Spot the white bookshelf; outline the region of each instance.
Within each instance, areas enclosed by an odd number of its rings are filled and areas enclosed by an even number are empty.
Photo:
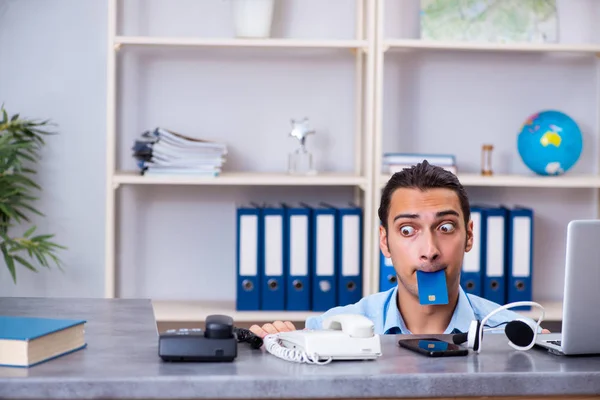
[[[118,297],[118,269],[128,265],[116,265],[116,245],[119,217],[116,195],[125,185],[136,191],[141,187],[158,186],[185,186],[236,187],[242,190],[252,187],[353,188],[356,200],[364,207],[364,296],[378,291],[379,280],[378,209],[380,198],[380,190],[391,174],[381,173],[382,153],[390,151],[403,151],[403,148],[384,149],[383,142],[384,135],[383,110],[387,105],[384,90],[387,84],[384,72],[387,58],[406,52],[417,54],[456,54],[458,59],[466,54],[476,57],[499,53],[503,56],[520,55],[573,54],[594,59],[600,52],[600,44],[503,44],[435,42],[411,38],[394,37],[386,35],[386,0],[355,0],[355,37],[343,39],[293,38],[248,39],[230,38],[181,37],[168,35],[144,36],[137,34],[123,34],[117,30],[119,14],[118,0],[109,0],[108,19],[107,139],[106,202],[106,234],[105,297]],[[141,176],[137,171],[121,170],[117,166],[119,134],[117,127],[119,82],[118,58],[130,48],[167,49],[208,49],[219,48],[234,52],[240,49],[270,50],[270,55],[281,50],[281,58],[303,49],[316,49],[328,52],[347,51],[355,70],[355,78],[347,83],[354,89],[355,124],[357,129],[346,136],[355,143],[353,170],[344,172],[326,172],[311,176],[291,176],[284,172],[234,171],[227,170],[215,178],[187,176]],[[542,177],[527,173],[513,174],[498,172],[489,177],[471,172],[462,172],[459,164],[459,180],[467,187],[503,191],[520,189],[590,190],[597,194],[600,187],[600,176],[594,171],[568,174],[558,177]],[[285,319],[302,320],[315,312],[236,312],[232,302],[154,300],[156,318],[162,321],[181,321],[202,320],[211,313],[226,313],[241,321]],[[547,319],[558,320],[561,316],[560,302],[542,302],[547,308]],[[596,83],[596,96],[600,100],[600,89]],[[600,123],[596,121],[594,135],[598,132]],[[159,57],[169,57],[169,53],[161,54]],[[549,57],[546,62],[550,64],[554,61]]]
[[[311,176],[298,175],[294,176],[285,173],[225,172],[216,177],[204,177],[180,175],[151,175],[143,176],[136,172],[116,172],[113,177],[113,185],[198,185],[221,186],[339,186],[357,187],[366,190],[368,179],[364,176],[348,173],[324,173]]]
[[[591,174],[587,175],[541,176],[529,175],[517,175],[501,174],[489,176],[485,176],[474,173],[457,174],[462,186],[473,187],[477,186],[482,187],[529,188],[584,188],[593,189],[600,188],[600,176]],[[380,188],[384,185],[391,176],[391,174],[382,174],[380,177]]]
[[[588,44],[572,44],[550,43],[543,44],[527,43],[478,43],[443,41],[435,41],[416,39],[384,39],[381,47],[381,51],[410,49],[421,50],[476,51],[483,52],[513,52],[536,53],[558,53],[595,54],[600,53],[600,45]]]
[[[481,69],[488,68],[484,73],[492,80],[503,73],[503,62],[513,65],[524,60],[544,60],[545,66],[549,69],[562,62],[575,68],[587,60],[593,64],[596,82],[590,82],[588,86],[594,90],[595,111],[591,126],[582,128],[585,140],[595,141],[599,146],[593,146],[594,160],[587,171],[570,172],[561,176],[539,176],[529,171],[521,173],[508,173],[498,170],[499,165],[497,157],[493,162],[495,173],[491,176],[485,176],[473,171],[473,164],[468,172],[461,172],[463,159],[458,159],[458,178],[468,190],[473,189],[479,195],[488,193],[493,202],[494,196],[503,197],[499,201],[507,200],[505,193],[511,193],[510,202],[518,204],[526,196],[543,189],[548,199],[561,193],[560,200],[549,200],[539,207],[555,207],[556,211],[546,218],[550,220],[557,218],[569,207],[563,202],[572,193],[591,193],[589,204],[593,211],[582,216],[582,218],[598,218],[600,211],[599,136],[600,126],[600,115],[597,111],[600,104],[600,65],[597,60],[600,53],[600,43],[589,43],[584,39],[569,37],[568,42],[560,42],[567,35],[559,34],[559,43],[476,43],[449,41],[433,41],[410,37],[419,29],[413,29],[418,18],[414,12],[416,2],[410,2],[400,5],[392,0],[377,0],[376,40],[377,44],[375,96],[374,156],[376,187],[373,203],[379,205],[381,190],[392,174],[382,170],[382,155],[387,152],[416,152],[432,153],[431,142],[422,142],[409,148],[398,147],[390,148],[384,146],[386,135],[390,135],[389,128],[386,132],[384,110],[390,101],[386,91],[409,90],[412,82],[399,80],[403,73],[411,77],[419,76],[421,68],[428,68],[427,73],[431,73],[434,62],[447,63],[452,56],[453,68],[481,63]],[[546,309],[546,320],[562,320],[561,301],[541,301],[534,297],[534,301],[540,302]],[[379,264],[378,233],[379,220],[374,219],[373,232],[374,252],[370,263]],[[548,274],[560,274],[564,261],[557,259],[548,264]],[[564,223],[550,236],[564,243],[566,228]],[[390,88],[389,79],[402,82],[409,89]],[[379,280],[378,270],[373,267],[372,290],[376,290]],[[514,156],[518,157],[516,150],[516,137],[519,127],[515,125],[515,130],[508,132],[514,139]],[[564,30],[570,20],[559,14],[560,28]],[[461,110],[466,118],[472,113],[477,113],[477,107]],[[565,7],[577,7],[569,4],[559,7],[559,13],[565,12]],[[554,297],[563,297],[556,284]],[[413,20],[408,21],[404,12],[413,13]],[[523,122],[528,112],[541,111],[536,109],[523,111]],[[474,149],[474,154],[480,159],[480,147]],[[412,59],[417,59],[415,64],[404,69],[405,64],[410,64]],[[534,272],[534,281],[545,278]],[[404,105],[410,103],[410,97],[403,97]],[[388,65],[390,59],[395,63],[393,68]],[[570,23],[575,26],[579,21],[574,19]],[[524,314],[529,316],[538,315],[534,312]],[[489,93],[489,100],[493,99],[494,93]],[[400,24],[391,14],[402,20]],[[554,81],[547,81],[547,85],[553,85]],[[540,272],[539,261],[534,258]],[[448,107],[460,107],[450,103]],[[440,153],[452,152],[444,149]],[[553,103],[540,101],[541,104]]]
[[[167,322],[184,322],[197,321],[201,322],[205,320],[207,316],[214,314],[223,314],[231,316],[235,321],[246,322],[270,322],[279,320],[284,321],[299,322],[303,322],[309,317],[321,315],[321,312],[303,311],[236,311],[234,302],[220,301],[222,302],[214,301],[203,302],[201,301],[153,300],[152,303],[156,321]],[[544,321],[560,321],[562,318],[562,302],[543,302],[539,304],[544,307],[545,315]],[[540,312],[536,307],[531,310],[517,311],[521,315],[535,319],[539,318]]]
[[[281,38],[255,39],[228,37],[200,37],[122,33],[119,18],[123,17],[126,7],[122,0],[108,0],[107,110],[106,237],[105,286],[104,295],[108,298],[119,297],[119,269],[132,268],[127,265],[117,265],[117,248],[119,237],[119,223],[123,213],[118,210],[118,193],[126,186],[128,191],[154,186],[184,186],[233,187],[241,191],[255,187],[335,189],[339,188],[352,189],[354,200],[364,208],[364,262],[367,266],[371,252],[370,227],[372,217],[373,163],[371,159],[373,152],[372,132],[374,99],[373,87],[375,68],[375,39],[374,32],[375,0],[350,0],[345,3],[352,7],[354,32],[354,38]],[[162,50],[178,49],[180,55],[188,49],[201,50],[220,49],[231,53],[246,49],[262,51],[267,50],[279,60],[306,49],[320,50],[316,53],[301,53],[304,60],[315,54],[319,62],[330,54],[339,57],[340,51],[345,52],[347,62],[354,70],[352,79],[347,82],[354,95],[354,111],[351,117],[356,129],[343,135],[345,141],[354,142],[353,169],[340,172],[320,171],[314,175],[303,176],[286,174],[284,167],[280,172],[268,172],[249,170],[230,171],[226,162],[222,173],[216,177],[207,177],[184,175],[153,175],[143,176],[136,170],[124,170],[119,167],[119,145],[123,145],[118,127],[119,109],[119,92],[126,83],[120,76],[119,61],[129,50],[142,49],[153,51],[152,57],[162,57],[166,62],[171,53]],[[176,301],[162,300],[153,302],[157,319],[161,321],[191,321],[204,320],[207,314],[222,313],[229,315],[240,321],[283,319],[299,320],[316,313],[308,312],[237,312],[232,301]],[[364,294],[368,294],[370,272],[365,272]],[[194,52],[186,56],[192,58],[204,53]],[[235,238],[231,236],[231,244],[235,246]],[[215,99],[207,96],[206,101]],[[270,157],[266,152],[263,157]],[[328,200],[325,193],[323,200]]]
[[[153,300],[152,303],[156,321],[165,322],[177,322],[204,321],[207,316],[214,314],[222,314],[231,316],[235,321],[244,322],[270,322],[279,320],[297,322],[303,322],[307,317],[320,315],[320,312],[302,311],[236,311],[234,302],[222,301],[179,301],[175,300],[169,301]]]
[[[118,36],[117,36],[116,36],[113,42],[116,46],[151,46],[174,47],[229,47],[292,48],[353,49],[367,50],[369,45],[368,41],[364,40],[313,40],[291,39],[252,39],[248,38],[214,39],[163,37]]]

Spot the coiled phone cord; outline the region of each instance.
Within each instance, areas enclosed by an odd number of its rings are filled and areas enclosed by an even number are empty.
[[[333,360],[330,356],[327,360],[320,361],[317,353],[308,354],[304,351],[298,350],[296,349],[283,347],[279,342],[279,336],[276,334],[269,334],[263,338],[264,345],[267,351],[277,357],[285,360],[300,363],[304,363],[320,365],[324,365],[329,363]]]

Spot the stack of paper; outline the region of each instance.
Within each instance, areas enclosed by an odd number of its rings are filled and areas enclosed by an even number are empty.
[[[226,144],[203,140],[186,136],[159,127],[152,131],[146,131],[136,140],[132,149],[138,165],[143,175],[170,174],[189,174],[207,176],[218,176],[221,171],[227,152]]]
[[[455,156],[451,154],[434,154],[412,153],[385,153],[382,160],[383,164],[383,172],[392,174],[401,171],[425,160],[427,160],[429,164],[441,167],[457,175],[457,166]]]

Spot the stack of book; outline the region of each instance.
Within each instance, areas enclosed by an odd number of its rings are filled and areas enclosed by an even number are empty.
[[[227,152],[227,148],[225,144],[189,137],[159,127],[151,131],[143,132],[135,141],[132,150],[142,175],[171,174],[187,174],[207,176],[218,176],[224,163]]]
[[[455,157],[454,155],[444,154],[432,154],[410,153],[385,153],[383,156],[383,172],[392,174],[400,171],[406,168],[408,168],[425,160],[427,160],[429,164],[441,167],[457,175],[457,167]]]

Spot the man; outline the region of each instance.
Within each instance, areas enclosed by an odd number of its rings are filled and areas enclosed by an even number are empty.
[[[473,223],[470,219],[470,205],[466,192],[454,174],[425,161],[393,175],[383,190],[378,214],[380,219],[379,246],[384,255],[390,258],[396,272],[398,284],[393,289],[365,297],[355,304],[332,308],[320,316],[307,318],[306,329],[320,329],[323,318],[337,314],[362,314],[374,322],[376,334],[444,334],[467,332],[471,321],[481,319],[500,306],[481,297],[465,293],[460,286],[460,275],[464,253],[470,251],[473,245]],[[445,270],[449,302],[445,305],[421,305],[419,301],[417,279],[417,270],[428,272]],[[250,330],[263,338],[266,334],[297,329],[291,322],[276,321],[261,327],[253,325]],[[522,316],[508,309],[496,314],[485,325],[494,328]]]

